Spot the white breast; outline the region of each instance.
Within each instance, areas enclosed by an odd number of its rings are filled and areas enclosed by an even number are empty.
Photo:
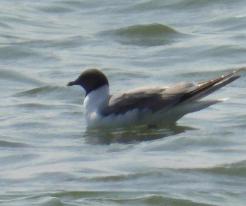
[[[99,112],[101,108],[105,107],[108,103],[109,99],[109,89],[108,85],[105,85],[89,93],[84,100],[84,104],[85,116],[88,127],[89,126],[98,124],[96,123],[102,119],[102,117]]]
[[[110,96],[109,93],[109,86],[105,85],[89,93],[84,100],[84,105],[85,117],[87,124],[88,127],[112,126],[119,125],[129,124],[133,123],[137,120],[138,116],[138,111],[137,109],[129,111],[124,114],[116,115],[112,114],[105,117],[100,114],[100,110],[108,105]]]

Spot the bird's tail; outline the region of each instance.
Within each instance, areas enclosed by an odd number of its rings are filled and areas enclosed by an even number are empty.
[[[219,89],[232,82],[240,77],[240,75],[238,74],[240,70],[236,70],[226,75],[222,75],[221,77],[214,79],[206,81],[200,83],[193,89],[187,93],[182,97],[181,102],[191,101],[195,101],[200,99],[210,94]]]

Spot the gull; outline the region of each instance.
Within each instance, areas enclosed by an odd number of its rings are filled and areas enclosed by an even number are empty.
[[[163,86],[155,87],[138,88],[118,95],[110,95],[109,82],[105,74],[101,71],[97,69],[87,69],[81,73],[77,79],[68,83],[67,86],[77,85],[82,87],[85,91],[84,107],[86,123],[89,128],[112,127],[120,127],[138,125],[145,125],[150,126],[162,124],[173,124],[183,116],[189,113],[195,112],[208,107],[214,104],[221,102],[223,100],[203,100],[203,98],[239,78],[238,71],[234,71],[216,78],[210,80],[194,83],[190,82],[178,83],[168,87]]]

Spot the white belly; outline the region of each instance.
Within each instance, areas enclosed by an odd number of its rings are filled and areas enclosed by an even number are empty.
[[[114,115],[116,114],[114,114],[106,116],[102,116],[102,115],[96,112],[91,113],[86,115],[86,119],[88,127],[109,127],[124,126],[128,126],[130,125],[139,123],[141,120],[139,117],[139,113],[137,110],[133,110],[122,114]]]

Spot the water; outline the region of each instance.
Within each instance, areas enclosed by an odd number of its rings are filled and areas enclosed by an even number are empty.
[[[203,111],[186,116],[173,128],[149,129],[137,128],[133,130],[88,131],[84,122],[82,102],[83,96],[81,88],[66,88],[66,82],[73,80],[84,68],[99,67],[110,77],[112,94],[138,86],[166,84],[182,81],[193,81],[207,79],[246,65],[246,14],[246,6],[243,0],[230,1],[214,0],[144,0],[130,1],[92,0],[12,1],[2,0],[0,18],[0,121],[0,205],[38,205],[42,206],[109,205],[190,205],[245,205],[246,197],[246,148],[245,71],[240,79],[213,95],[214,98],[230,98],[225,102],[211,107]]]

